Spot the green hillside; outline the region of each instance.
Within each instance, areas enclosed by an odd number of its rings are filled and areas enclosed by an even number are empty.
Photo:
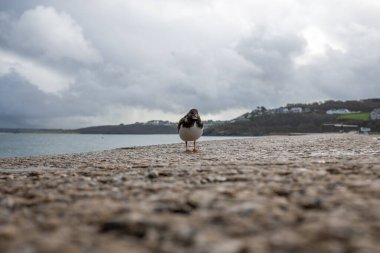
[[[323,102],[317,102],[309,104],[298,103],[296,104],[288,104],[284,107],[273,109],[267,109],[261,106],[251,112],[242,115],[234,120],[225,122],[225,124],[210,127],[204,130],[206,135],[259,135],[276,134],[299,133],[314,133],[336,131],[340,131],[342,129],[333,125],[352,125],[356,126],[354,129],[350,128],[344,130],[357,130],[361,127],[365,127],[369,128],[374,132],[380,132],[380,120],[370,120],[370,112],[375,108],[380,108],[380,98],[374,98],[372,99],[346,101],[335,101],[331,100]],[[327,110],[335,110],[337,109],[346,109],[350,111],[359,111],[362,113],[353,113],[337,115],[326,114]],[[292,112],[291,108],[302,108],[302,112]],[[329,125],[333,127],[325,127]]]
[[[352,113],[350,114],[346,114],[338,115],[337,118],[340,119],[357,120],[362,120],[367,121],[365,120],[370,120],[370,113]]]

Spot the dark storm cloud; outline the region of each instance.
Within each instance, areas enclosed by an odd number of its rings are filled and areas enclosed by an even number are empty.
[[[0,127],[16,127],[23,126],[28,127],[43,126],[46,122],[46,118],[56,117],[53,113],[57,111],[57,103],[52,96],[46,94],[33,85],[16,73],[10,73],[0,77]]]
[[[77,124],[79,125],[85,123],[80,117],[87,116],[95,116],[96,112],[102,111],[101,105],[90,98],[86,100],[81,101],[69,94],[62,96],[47,94],[39,89],[17,73],[12,72],[0,77],[0,126],[5,128],[10,127],[55,127],[59,126],[66,127],[70,127]]]
[[[31,1],[3,1],[0,5],[0,88],[10,96],[0,102],[0,126],[10,125],[19,126],[41,125],[57,127],[66,126],[76,127],[93,124],[142,121],[155,118],[175,120],[191,107],[197,107],[202,112],[214,116],[228,110],[249,110],[259,105],[270,107],[280,106],[290,102],[310,102],[325,99],[355,99],[378,96],[380,92],[377,82],[380,78],[379,64],[380,26],[377,15],[380,7],[370,1],[347,1],[343,7],[338,1],[273,1],[267,2],[242,0],[232,4],[228,1],[154,1],[150,0],[134,1],[92,1],[91,8],[76,1],[54,1],[35,0]],[[26,96],[31,107],[23,111],[18,101]]]

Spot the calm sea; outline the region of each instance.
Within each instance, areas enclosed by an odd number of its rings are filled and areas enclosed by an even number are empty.
[[[170,135],[104,135],[96,134],[92,135],[70,134],[14,134],[0,133],[0,158],[11,157],[19,157],[45,155],[75,153],[106,150],[123,147],[140,146],[163,144],[180,143],[181,141],[178,135],[174,134]],[[202,136],[199,141],[228,139],[237,137],[216,137]]]

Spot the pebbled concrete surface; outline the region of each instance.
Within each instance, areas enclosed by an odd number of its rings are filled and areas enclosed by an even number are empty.
[[[184,145],[175,144],[119,149],[101,152],[41,157],[0,159],[0,252],[59,252],[190,252],[200,253],[215,252],[221,253],[312,252],[358,252],[365,253],[380,252],[380,140],[371,137],[352,134],[319,134],[295,136],[273,136],[222,141],[200,142],[198,152],[184,153]]]

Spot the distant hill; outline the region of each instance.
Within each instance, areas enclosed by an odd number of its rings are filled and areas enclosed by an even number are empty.
[[[84,134],[177,134],[177,124],[173,122],[157,120],[153,120],[145,123],[137,123],[125,125],[123,124],[118,125],[98,126],[84,128],[73,130],[74,132]],[[218,125],[225,123],[224,121],[215,121],[207,120],[209,121],[204,121],[204,125],[207,127]]]
[[[78,129],[74,130],[74,132],[82,134],[173,134],[177,133],[176,125],[174,123],[170,124],[155,124],[137,123],[126,125],[121,124],[119,125],[97,126]]]
[[[371,99],[346,101],[338,101],[330,100],[322,102],[316,102],[308,104],[299,103],[291,104],[278,108],[270,109],[261,106],[234,119],[227,121],[214,121],[210,120],[204,122],[205,129],[203,135],[252,136],[274,134],[299,133],[316,133],[328,131],[342,130],[338,128],[327,128],[326,125],[336,124],[355,125],[359,127],[366,127],[370,128],[374,131],[380,132],[380,120],[369,120],[369,113],[376,108],[380,108],[380,98],[375,98]],[[83,128],[70,130],[56,129],[0,129],[0,132],[13,133],[68,133],[91,134],[176,134],[177,130],[176,123],[159,120],[153,120],[145,123],[141,123],[97,126]]]
[[[287,104],[286,107],[288,108],[297,107],[308,108],[312,111],[317,112],[326,112],[327,110],[343,108],[350,110],[348,111],[352,111],[369,112],[371,111],[375,108],[380,108],[380,98],[371,98],[373,99],[351,100],[344,101],[334,100],[329,100],[322,102],[316,102],[308,104],[297,103],[293,104]]]
[[[328,131],[339,131],[343,129],[336,127],[331,127],[331,124],[350,125],[357,125],[357,128],[351,128],[348,130],[355,130],[361,127],[366,127],[370,128],[374,131],[380,132],[380,120],[373,121],[369,119],[369,113],[375,108],[380,108],[380,99],[369,99],[354,101],[329,101],[307,104],[297,103],[299,104],[289,104],[283,107],[272,109],[267,109],[261,106],[250,112],[244,114],[223,124],[212,126],[206,129],[204,135],[233,135],[252,136],[274,134],[301,133],[318,133]],[[339,111],[349,112],[343,116]],[[332,114],[327,114],[330,110]]]
[[[77,133],[73,130],[55,129],[34,129],[16,128],[0,128],[0,133],[16,133],[14,134],[21,133],[40,134],[59,134],[66,133],[64,134],[71,133]]]
[[[116,125],[111,125],[95,126],[77,129],[63,130],[65,129],[20,129],[6,128],[0,129],[0,133],[33,133],[37,134],[40,133],[65,134],[69,133],[76,134],[173,134],[177,133],[176,124],[171,122],[158,120],[150,121],[144,123],[137,123],[125,125],[124,124]]]
[[[95,126],[77,129],[66,130],[62,129],[28,129],[6,128],[0,129],[0,133],[41,133],[64,134],[68,133],[77,134],[177,134],[177,124],[173,122],[158,120],[153,120],[145,123],[141,123],[137,122],[132,124],[128,124]],[[217,125],[224,123],[224,121],[217,121],[208,120],[203,122],[206,127]]]

